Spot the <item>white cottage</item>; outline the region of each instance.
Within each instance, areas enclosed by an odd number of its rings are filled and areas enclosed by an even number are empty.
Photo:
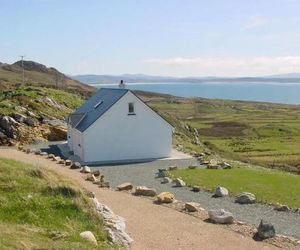
[[[68,145],[70,149],[75,155],[79,156],[84,163],[89,164],[138,161],[168,157],[171,156],[173,127],[164,119],[147,105],[130,90],[120,88],[118,89],[102,88],[84,104],[68,117]]]

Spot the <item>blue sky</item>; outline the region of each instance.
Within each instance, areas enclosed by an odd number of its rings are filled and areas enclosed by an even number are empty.
[[[0,0],[0,61],[10,63],[18,60],[18,55],[25,54],[27,60],[33,60],[56,68],[68,74],[84,74],[88,73],[101,74],[142,73],[156,75],[189,76],[252,76],[296,72],[300,72],[300,0],[206,0],[96,0]]]

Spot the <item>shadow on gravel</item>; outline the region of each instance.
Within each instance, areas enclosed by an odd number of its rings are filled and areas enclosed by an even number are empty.
[[[48,145],[48,147],[46,148],[41,148],[40,150],[43,152],[45,152],[49,154],[53,154],[60,157],[61,158],[65,160],[66,160],[66,159],[57,145],[53,144],[55,145]]]

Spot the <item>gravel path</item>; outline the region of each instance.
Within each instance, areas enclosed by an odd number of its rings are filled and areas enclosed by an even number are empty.
[[[99,167],[107,180],[110,181],[111,185],[113,188],[124,182],[130,182],[134,185],[143,185],[155,188],[158,192],[169,191],[173,193],[178,200],[199,202],[204,209],[213,209],[222,208],[233,213],[237,219],[248,223],[257,226],[262,218],[274,224],[277,233],[300,238],[300,214],[291,212],[280,212],[276,211],[270,206],[258,204],[242,205],[234,203],[234,199],[230,197],[218,198],[211,198],[212,194],[208,192],[193,193],[188,187],[178,188],[172,187],[172,184],[160,184],[161,178],[154,178],[158,168],[162,168],[175,165],[181,167],[187,166],[193,163],[193,160],[172,160],[170,161],[156,161],[148,163],[134,164],[127,165],[105,166]]]
[[[133,239],[132,250],[146,250],[150,249],[163,250],[186,249],[192,250],[205,249],[212,249],[216,250],[223,249],[237,250],[244,249],[278,249],[278,248],[265,242],[254,241],[253,239],[227,229],[224,227],[210,223],[206,223],[197,218],[164,206],[154,205],[151,199],[147,199],[135,196],[125,192],[119,192],[108,189],[102,189],[88,181],[84,181],[85,175],[76,170],[72,170],[68,168],[42,157],[31,154],[26,154],[22,152],[11,149],[0,149],[0,157],[12,158],[24,162],[54,171],[64,179],[73,182],[74,185],[94,193],[97,199],[107,205],[117,214],[126,219],[126,230]],[[118,170],[118,166],[109,168],[102,168],[114,176],[124,172]],[[151,173],[150,168],[146,168],[145,172]],[[131,166],[125,169],[132,170],[135,172]]]

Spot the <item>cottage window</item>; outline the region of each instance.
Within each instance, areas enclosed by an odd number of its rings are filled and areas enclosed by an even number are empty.
[[[134,107],[134,103],[130,102],[132,103],[128,103],[128,114],[131,115],[135,115]]]

